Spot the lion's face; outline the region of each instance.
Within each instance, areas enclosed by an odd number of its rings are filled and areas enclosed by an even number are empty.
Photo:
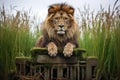
[[[59,35],[64,35],[67,31],[70,26],[70,18],[67,13],[62,11],[59,11],[55,13],[55,14],[51,19],[53,28],[55,32]]]
[[[72,23],[73,19],[74,10],[71,6],[64,4],[54,4],[53,6],[52,4],[48,10],[48,18],[47,19],[49,20],[47,20],[50,25],[51,29],[52,27],[53,32],[55,32],[55,34],[62,35],[67,34],[68,29],[70,28],[73,22]]]

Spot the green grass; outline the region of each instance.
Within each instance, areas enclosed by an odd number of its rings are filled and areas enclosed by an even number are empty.
[[[120,49],[120,18],[118,6],[114,6],[113,11],[110,12],[110,8],[106,11],[102,10],[98,12],[96,16],[93,16],[93,15],[89,13],[89,11],[84,11],[83,14],[80,10],[80,14],[83,16],[80,16],[82,19],[81,23],[83,23],[82,25],[82,29],[81,31],[83,34],[79,41],[80,41],[80,43],[81,47],[86,49],[87,51],[86,57],[91,56],[96,56],[98,59],[98,64],[96,70],[97,73],[96,80],[118,80],[120,77],[119,78],[120,70],[120,53],[119,55]],[[88,12],[87,14],[84,13]]]
[[[11,15],[7,15],[5,9],[4,11],[4,6],[0,12],[1,13],[0,16],[0,78],[3,80],[8,80],[7,77],[7,76],[10,72],[11,70],[15,70],[15,57],[18,56],[16,57],[23,56],[30,56],[30,51],[31,47],[33,47],[34,46],[35,38],[31,32],[30,31],[30,26],[27,21],[28,17],[29,16],[25,15],[27,13],[23,13],[17,12],[16,16]]]

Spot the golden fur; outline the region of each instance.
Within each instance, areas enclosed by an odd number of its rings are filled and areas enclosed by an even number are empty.
[[[57,46],[58,48],[60,47],[64,47],[64,51],[63,52],[65,56],[71,56],[72,54],[72,52],[74,47],[78,47],[77,39],[78,35],[78,30],[79,30],[76,22],[74,18],[74,8],[72,6],[65,4],[53,4],[52,6],[51,4],[48,10],[48,14],[47,17],[44,22],[42,26],[42,37],[38,38],[38,40],[36,42],[36,46],[39,47],[48,47],[48,51],[51,56],[55,56],[57,53]],[[66,48],[69,47],[69,49]],[[50,48],[53,47],[55,48]],[[71,48],[72,50],[70,50]]]

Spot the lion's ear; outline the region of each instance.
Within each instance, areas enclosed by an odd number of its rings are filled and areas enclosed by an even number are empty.
[[[48,15],[52,14],[59,10],[60,10],[60,5],[56,4],[49,6],[48,13]]]
[[[72,8],[69,8],[68,13],[72,15],[73,17],[74,13],[74,8],[70,7]]]
[[[48,10],[48,15],[49,15],[55,12],[54,7],[50,6]]]
[[[74,13],[74,8],[73,7],[66,4],[62,4],[65,6],[63,6],[63,10],[67,12],[67,13],[72,15],[73,17]]]

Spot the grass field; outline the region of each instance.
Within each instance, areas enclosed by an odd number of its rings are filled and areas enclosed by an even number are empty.
[[[89,56],[96,56],[98,59],[98,65],[96,71],[97,71],[97,75],[96,80],[99,80],[102,76],[102,80],[119,80],[120,78],[118,75],[120,74],[120,53],[119,55],[120,49],[120,17],[120,13],[119,9],[120,7],[118,7],[114,5],[112,12],[110,8],[106,11],[105,11],[102,9],[95,15],[94,16],[92,12],[91,15],[87,9],[83,12],[79,11],[81,12],[81,17],[79,17],[83,19],[81,20],[82,26],[81,25],[82,31],[81,33],[83,34],[81,38],[80,39],[80,43],[81,47],[85,48],[87,51],[86,57]]]
[[[84,11],[80,11],[79,9],[80,14],[77,14],[80,16],[77,16],[79,24],[81,35],[79,41],[80,46],[81,48],[85,48],[87,51],[85,55],[84,54],[85,57],[92,56],[96,56],[98,59],[98,65],[96,69],[97,74],[96,79],[97,80],[101,79],[102,80],[119,80],[120,78],[119,76],[120,72],[120,10],[120,6],[116,6],[117,0],[114,5],[113,9],[108,8],[108,9],[109,10],[105,11],[101,8],[96,15],[92,15],[95,13],[90,13],[86,8]],[[0,78],[4,78],[6,80],[8,79],[7,76],[10,72],[11,70],[15,70],[15,57],[18,56],[31,56],[30,53],[30,49],[33,47],[39,32],[38,26],[40,26],[40,24],[34,24],[35,20],[31,21],[30,22],[29,13],[23,12],[19,12],[19,10],[15,16],[12,14],[7,14],[5,9],[3,8],[5,7],[1,7],[0,12]],[[34,33],[32,32],[31,31],[31,24],[34,25]]]

